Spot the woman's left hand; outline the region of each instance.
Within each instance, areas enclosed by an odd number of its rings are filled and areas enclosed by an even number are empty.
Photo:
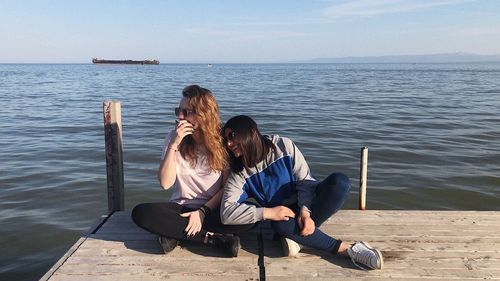
[[[301,210],[297,216],[297,221],[300,231],[300,235],[303,236],[308,236],[314,233],[315,229],[315,224],[314,220],[310,217],[310,213],[307,211]]]
[[[187,217],[188,219],[188,224],[184,231],[186,232],[187,236],[193,236],[199,232],[200,232],[205,216],[200,210],[195,210],[190,212],[179,214],[183,217]]]

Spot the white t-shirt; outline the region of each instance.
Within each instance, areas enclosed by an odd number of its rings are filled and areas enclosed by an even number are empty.
[[[193,209],[198,208],[206,203],[211,198],[212,198],[221,187],[222,177],[222,173],[219,171],[213,171],[207,163],[206,150],[204,146],[197,148],[197,160],[196,165],[193,169],[188,161],[181,156],[180,151],[175,152],[176,168],[176,180],[173,187],[173,192],[170,201],[180,204]],[[172,130],[166,137],[164,143],[163,151],[161,159],[163,160],[166,154],[167,149],[174,132]]]

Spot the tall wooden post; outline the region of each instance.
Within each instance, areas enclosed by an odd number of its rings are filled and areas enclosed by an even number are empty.
[[[107,180],[108,202],[108,210],[111,212],[124,210],[124,186],[123,163],[122,131],[121,108],[121,103],[118,101],[104,101],[103,104],[104,128],[105,142],[106,164]]]
[[[366,147],[362,147],[361,149],[360,162],[360,181],[359,202],[359,209],[361,210],[365,210],[366,208],[366,192],[367,172],[368,152],[368,148]]]

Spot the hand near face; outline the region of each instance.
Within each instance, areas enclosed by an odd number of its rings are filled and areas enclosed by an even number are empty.
[[[193,134],[194,130],[194,128],[192,124],[186,120],[180,120],[177,124],[177,126],[174,135],[172,139],[172,145],[178,146],[184,138],[188,135],[189,135]]]

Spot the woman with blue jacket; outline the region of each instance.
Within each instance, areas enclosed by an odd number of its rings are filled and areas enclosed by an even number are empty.
[[[364,269],[381,269],[383,265],[383,258],[380,251],[363,242],[358,242],[351,245],[334,238],[321,231],[318,227],[340,209],[348,197],[351,186],[348,177],[340,173],[333,173],[321,182],[316,181],[311,175],[307,164],[301,152],[290,139],[277,136],[264,136],[259,132],[256,122],[247,116],[241,115],[232,118],[225,124],[223,131],[226,147],[229,151],[231,171],[225,186],[222,202],[221,219],[224,224],[251,224],[259,221],[268,220],[272,221],[271,225],[275,232],[282,237],[285,255],[292,256],[300,251],[300,245],[350,257],[355,264]]]

